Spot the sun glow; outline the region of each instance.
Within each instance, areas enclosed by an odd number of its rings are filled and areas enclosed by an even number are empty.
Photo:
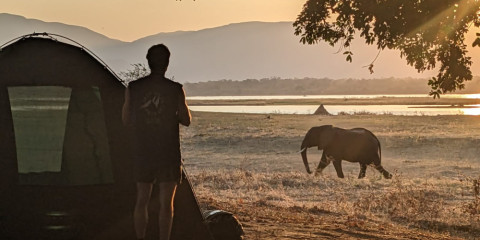
[[[476,104],[478,105],[470,105],[468,106],[473,108],[465,108],[460,111],[462,111],[464,115],[471,115],[476,116],[480,115],[480,104]]]
[[[411,31],[407,36],[414,36],[418,33],[429,27],[429,26],[438,22],[442,22],[448,25],[445,21],[452,18],[455,20],[461,20],[470,13],[471,13],[472,9],[470,6],[463,6],[465,5],[460,6],[459,4],[454,4],[454,5],[446,9],[439,13],[434,17],[433,17],[428,21],[420,25],[416,28]],[[451,34],[455,29],[455,26],[446,26],[436,34],[441,34],[447,36]],[[477,8],[478,11],[478,5]]]
[[[463,94],[461,96],[460,94],[461,98],[470,99],[480,99],[480,93],[478,94]]]

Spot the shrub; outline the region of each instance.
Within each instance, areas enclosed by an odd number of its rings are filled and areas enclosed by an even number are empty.
[[[473,197],[472,201],[468,203],[463,206],[463,212],[469,215],[472,227],[480,227],[480,177],[478,177],[478,178],[470,180],[472,184]]]
[[[381,192],[371,192],[359,198],[353,205],[356,214],[379,213],[385,214],[392,218],[399,218],[413,220],[422,220],[426,219],[431,221],[440,217],[442,210],[444,206],[444,202],[437,192],[431,189],[426,185],[422,187],[404,184],[400,177],[396,178],[392,189]]]

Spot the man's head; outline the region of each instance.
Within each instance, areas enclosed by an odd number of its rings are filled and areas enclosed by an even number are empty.
[[[165,73],[169,64],[170,52],[168,48],[163,44],[158,44],[149,48],[146,58],[147,58],[148,64],[153,74],[154,73]]]

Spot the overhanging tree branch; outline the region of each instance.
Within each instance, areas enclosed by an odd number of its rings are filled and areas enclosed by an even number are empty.
[[[323,40],[333,46],[341,42],[343,48],[348,48],[357,32],[370,45],[375,44],[380,51],[386,48],[399,50],[402,57],[406,59],[408,65],[412,66],[420,72],[433,69],[439,64],[437,76],[429,80],[428,84],[433,88],[429,94],[437,98],[442,94],[465,88],[463,83],[473,78],[470,68],[472,63],[471,58],[467,56],[465,41],[465,35],[472,23],[476,28],[480,27],[480,20],[479,16],[480,4],[479,0],[320,0],[308,0],[294,23],[295,33],[303,44],[315,44]],[[471,45],[480,47],[480,36],[477,34],[477,38]],[[346,60],[351,62],[353,53],[348,51]],[[373,67],[373,63],[368,66],[371,72]]]

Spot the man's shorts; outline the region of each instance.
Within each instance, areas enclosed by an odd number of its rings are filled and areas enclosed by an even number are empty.
[[[182,169],[181,165],[168,165],[152,167],[146,166],[141,166],[140,164],[136,164],[135,169],[135,181],[138,182],[145,183],[168,182],[175,182],[178,184],[180,184],[182,177]]]

